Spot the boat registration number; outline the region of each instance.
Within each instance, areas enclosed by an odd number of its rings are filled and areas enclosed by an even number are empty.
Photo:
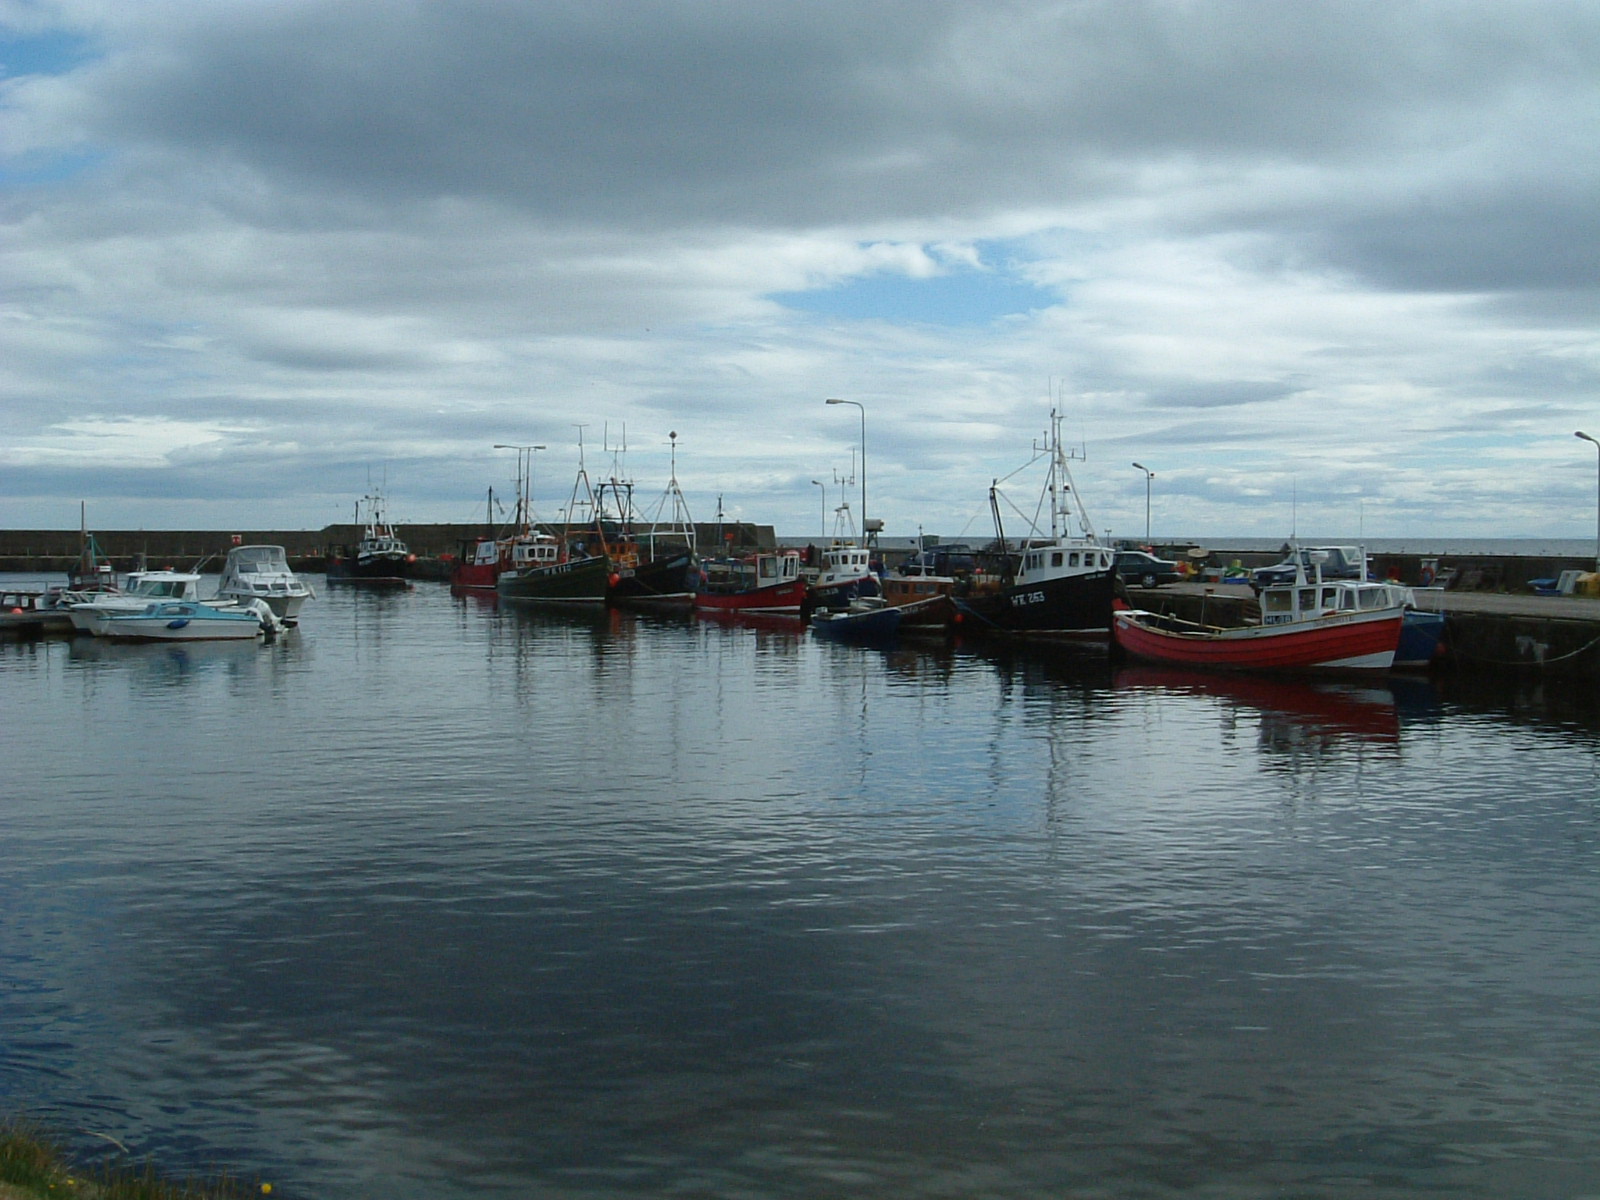
[[[1013,607],[1026,606],[1045,602],[1045,593],[1041,591],[1015,594],[1012,598]]]

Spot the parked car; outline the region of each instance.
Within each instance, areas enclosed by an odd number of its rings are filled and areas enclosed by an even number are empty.
[[[1176,562],[1162,559],[1146,552],[1134,550],[1121,550],[1115,554],[1115,568],[1124,582],[1150,588],[1177,582],[1182,578]]]
[[[952,576],[970,574],[976,569],[977,561],[970,546],[961,542],[929,546],[906,560],[899,569],[901,575],[917,575]]]
[[[1300,547],[1297,555],[1292,555],[1282,562],[1254,570],[1249,580],[1254,588],[1292,582],[1295,578],[1298,566],[1303,565],[1308,578],[1313,575],[1313,555],[1326,556],[1321,558],[1321,574],[1324,579],[1359,579],[1365,574],[1365,553],[1357,546]]]

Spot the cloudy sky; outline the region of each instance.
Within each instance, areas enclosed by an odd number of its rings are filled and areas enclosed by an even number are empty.
[[[989,533],[987,486],[1021,465],[1059,407],[1083,498],[1098,530],[1143,535],[1147,466],[1155,536],[1593,536],[1598,455],[1572,431],[1600,429],[1600,3],[1126,0],[806,0],[0,0],[0,525],[75,527],[83,500],[96,527],[315,528],[352,517],[358,497],[381,485],[397,521],[480,519],[490,486],[509,500],[519,456],[494,444],[535,444],[535,503],[550,514],[566,500],[583,436],[590,470],[610,472],[615,446],[643,498],[663,489],[675,431],[679,479],[699,520],[717,510],[805,534],[858,485],[864,410],[869,514],[895,535]]]

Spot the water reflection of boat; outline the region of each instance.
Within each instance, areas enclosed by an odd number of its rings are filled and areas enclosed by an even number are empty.
[[[714,625],[772,632],[800,634],[806,630],[806,623],[799,617],[798,609],[787,611],[713,609],[697,609],[696,616]]]
[[[1117,669],[1113,679],[1117,689],[1155,690],[1209,696],[1237,706],[1249,708],[1319,733],[1354,736],[1367,741],[1398,742],[1400,724],[1395,695],[1388,685],[1330,680],[1310,680],[1247,674],[1225,674],[1174,667],[1136,665]]]

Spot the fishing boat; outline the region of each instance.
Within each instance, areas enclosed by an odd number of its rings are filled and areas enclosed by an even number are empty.
[[[487,491],[487,513],[485,531],[480,537],[461,541],[459,552],[451,566],[448,578],[451,588],[494,590],[498,578],[508,557],[508,549],[495,525],[494,516],[495,499],[493,486]],[[521,516],[521,501],[519,493],[518,512]]]
[[[931,580],[907,581],[885,577],[883,583],[885,590],[884,601],[901,611],[901,632],[926,637],[946,637],[952,631],[956,614],[953,588],[956,581],[950,581],[947,587],[943,581]]]
[[[881,595],[879,582],[871,567],[870,551],[865,538],[857,539],[849,503],[845,500],[835,508],[834,530],[830,542],[820,551],[820,561],[809,574],[807,612],[822,609],[844,609],[857,597],[877,597]]]
[[[562,561],[561,544],[554,536],[535,527],[531,501],[531,453],[542,447],[518,446],[523,456],[519,461],[518,489],[514,515],[509,525],[497,531],[494,527],[494,488],[488,490],[488,518],[484,535],[463,545],[461,554],[451,568],[448,578],[451,588],[496,592],[501,575],[532,568],[552,566]]]
[[[374,491],[357,503],[356,523],[364,527],[362,537],[353,549],[347,546],[326,560],[327,581],[376,587],[407,587],[415,558],[404,541],[399,538],[384,513],[384,501],[381,491]]]
[[[524,544],[526,562],[498,575],[495,589],[502,600],[532,603],[573,604],[605,604],[613,570],[612,557],[600,520],[599,506],[584,465],[581,438],[579,466],[567,512],[569,519],[560,536],[544,531],[530,532]],[[581,511],[588,514],[587,522],[573,520]]]
[[[1348,607],[1362,610],[1399,606],[1403,611],[1402,628],[1392,670],[1427,670],[1443,652],[1446,621],[1444,613],[1421,609],[1417,606],[1415,589],[1394,579],[1372,579],[1365,546],[1337,546],[1302,548],[1292,543],[1287,572],[1278,567],[1252,572],[1252,585],[1259,593],[1263,581],[1275,578],[1266,571],[1275,570],[1278,582],[1292,582],[1296,575],[1294,563],[1303,574],[1314,565],[1324,582],[1336,578],[1344,583],[1343,601]]]
[[[1060,436],[1061,416],[1052,410],[1048,436],[1027,463],[990,487],[989,499],[996,530],[996,543],[976,556],[978,565],[967,587],[953,596],[957,630],[968,636],[1035,639],[1100,640],[1109,637],[1115,574],[1112,549],[1096,540],[1091,521],[1079,497]],[[1039,500],[1031,516],[1012,504],[1000,485],[1042,462],[1046,464]],[[1005,527],[1007,506],[1026,528],[1013,546]]]
[[[250,640],[275,632],[278,623],[271,610],[262,601],[251,601],[248,606],[220,607],[187,600],[160,600],[148,604],[138,612],[121,612],[106,616],[100,634],[106,638],[128,641],[155,641]]]
[[[608,592],[608,602],[635,609],[680,609],[692,606],[697,579],[696,534],[688,506],[675,475],[676,433],[669,433],[671,456],[669,482],[651,512],[642,516],[633,509],[633,484],[624,479],[615,458],[611,477],[602,484],[599,494],[603,524],[614,561]]]
[[[843,609],[818,609],[811,617],[810,626],[814,634],[830,639],[863,642],[880,642],[892,640],[899,629],[904,615],[903,608],[888,604],[880,597],[858,597]]]
[[[964,545],[959,551],[936,554],[930,549],[923,548],[896,571],[881,576],[879,581],[884,601],[902,609],[901,632],[907,634],[945,636],[951,631],[956,613],[954,597],[958,590],[970,586],[971,571],[966,569],[960,577],[952,572],[962,563],[971,564],[970,552]]]
[[[534,560],[529,564],[501,574],[496,585],[497,594],[504,600],[534,602],[605,604],[612,564],[606,553],[590,554],[582,541],[565,545],[553,537],[541,537],[527,548],[536,554],[547,556],[547,561]]]
[[[1256,623],[1228,628],[1205,625],[1164,614],[1121,608],[1113,615],[1116,645],[1132,658],[1164,664],[1246,671],[1387,671],[1393,666],[1404,620],[1404,608],[1387,589],[1356,580],[1322,580],[1314,552],[1311,576],[1302,564],[1292,582],[1269,585],[1260,590],[1261,619]]]
[[[261,544],[233,546],[228,552],[217,588],[217,597],[240,603],[259,599],[270,608],[278,620],[286,624],[295,624],[306,601],[316,596],[314,590],[291,569],[284,546]]]
[[[694,602],[697,611],[721,613],[787,614],[799,616],[807,597],[807,586],[801,575],[801,559],[798,551],[775,551],[701,561]]]
[[[877,597],[881,595],[880,582],[870,567],[870,550],[850,539],[836,540],[822,549],[820,570],[809,585],[809,598],[813,609],[846,608],[852,600],[863,597]]]
[[[121,589],[108,556],[103,552],[93,534],[87,529],[86,502],[80,502],[80,548],[78,560],[69,571],[66,584],[49,584],[36,602],[37,611],[66,613],[72,604],[118,593]]]
[[[1360,578],[1345,584],[1347,595],[1354,598],[1353,607],[1364,608],[1397,606],[1402,609],[1403,617],[1400,637],[1392,667],[1396,670],[1427,670],[1442,652],[1446,620],[1443,613],[1417,608],[1414,589],[1394,580],[1368,580],[1365,549],[1359,551]]]

